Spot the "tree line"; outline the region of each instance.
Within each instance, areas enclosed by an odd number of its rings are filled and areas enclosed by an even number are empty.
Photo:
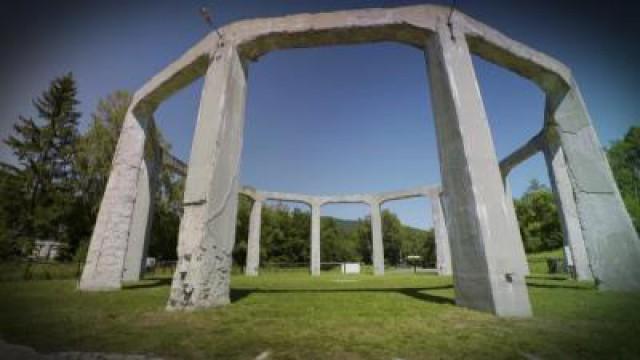
[[[289,207],[282,202],[263,207],[261,229],[260,257],[262,263],[290,264],[308,264],[310,260],[310,243],[311,215],[309,211]],[[370,264],[372,257],[370,216],[354,220],[344,220],[331,217],[321,217],[321,262],[362,262]],[[420,255],[425,266],[435,266],[435,242],[433,230],[422,230],[403,225],[395,213],[385,209],[381,213],[384,244],[385,262],[393,266],[403,263],[408,255]],[[234,263],[241,265],[245,263],[249,224],[249,217],[252,200],[242,195],[239,199],[238,218],[236,236],[236,245],[233,252]]]
[[[78,128],[82,114],[78,111],[77,86],[72,74],[67,74],[53,80],[48,88],[34,102],[35,117],[19,116],[12,133],[3,140],[13,150],[14,162],[0,164],[0,259],[25,256],[36,240],[54,240],[68,245],[60,258],[83,260],[110,171],[117,141],[132,96],[127,91],[117,91],[100,100],[91,116],[88,129],[82,134]],[[266,206],[263,211],[261,239],[261,260],[266,263],[309,263],[310,212],[281,205]],[[553,195],[547,187],[534,180],[530,187],[515,203],[521,233],[527,252],[536,252],[562,247],[562,233]],[[149,254],[161,259],[175,259],[184,180],[163,168],[159,174],[153,216],[152,237]],[[323,262],[356,261],[371,263],[370,221],[368,217],[351,221],[322,217],[321,222],[321,254]],[[632,127],[624,138],[613,143],[606,151],[623,199],[637,229],[640,225],[640,128]],[[421,230],[404,226],[395,214],[385,209],[382,214],[385,261],[392,265],[400,264],[407,255],[421,255],[425,265],[432,265],[436,258],[433,230]],[[236,243],[233,255],[236,263],[244,265],[251,201],[241,195],[239,202]],[[153,128],[151,136],[168,148],[159,130]]]

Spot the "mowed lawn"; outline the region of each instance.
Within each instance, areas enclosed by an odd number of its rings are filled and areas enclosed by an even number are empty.
[[[122,291],[105,293],[83,293],[76,291],[76,281],[66,280],[0,282],[0,332],[5,341],[32,346],[42,352],[73,350],[156,354],[165,358],[251,359],[268,351],[271,359],[377,359],[504,358],[541,359],[574,358],[640,358],[640,295],[597,292],[591,284],[541,276],[529,278],[529,291],[535,315],[530,319],[504,319],[454,306],[451,278],[425,274],[400,273],[377,277],[371,275],[351,276],[327,273],[315,279],[303,272],[265,274],[254,278],[234,276],[232,280],[232,304],[226,307],[187,313],[166,312],[164,308],[169,292],[169,278],[152,279],[129,285]]]

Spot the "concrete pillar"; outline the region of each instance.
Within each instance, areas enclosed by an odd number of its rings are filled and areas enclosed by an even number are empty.
[[[250,215],[249,230],[249,235],[247,249],[245,275],[250,276],[257,276],[259,267],[260,255],[261,218],[263,201],[259,199],[255,199],[253,203]]]
[[[461,306],[493,313],[500,316],[532,316],[525,280],[514,260],[512,242],[516,235],[509,223],[508,209],[497,159],[466,39],[455,23],[450,29],[443,18],[436,24],[437,31],[428,40],[427,53],[432,100],[434,110],[445,205],[447,212],[446,222],[451,246],[456,303]]]
[[[569,89],[556,89],[557,93],[548,97],[545,122],[550,128],[550,133],[558,135],[558,143],[564,158],[582,232],[592,274],[601,290],[640,291],[640,241],[622,200],[603,149],[591,124],[591,120],[576,84],[571,82]],[[554,160],[562,158],[559,154]],[[580,256],[578,253],[574,260]]]
[[[122,281],[139,281],[144,270],[145,260],[149,244],[150,232],[152,224],[153,204],[154,200],[152,180],[153,176],[152,164],[145,158],[140,168],[138,179],[138,187],[133,218],[129,235]]]
[[[167,310],[188,310],[229,304],[229,286],[234,240],[239,187],[238,178],[243,132],[247,74],[235,47],[229,44],[217,46],[211,55],[204,82],[186,182],[184,198],[184,214],[181,222],[178,242],[178,263],[173,278],[171,291],[167,306]]]
[[[374,275],[384,275],[385,266],[384,259],[384,250],[383,241],[382,224],[380,204],[379,202],[370,202],[371,220],[372,248],[372,260],[374,271]]]
[[[78,289],[90,291],[120,289],[132,220],[134,216],[137,193],[139,188],[138,178],[143,161],[147,127],[150,122],[150,111],[143,111],[132,104],[126,115],[115,152],[112,167],[95,225]]]
[[[321,225],[320,221],[321,217],[321,204],[317,203],[311,203],[311,252],[310,256],[311,260],[310,269],[312,276],[320,276],[320,270],[321,256],[320,251],[321,247],[320,242],[320,231]]]
[[[151,118],[147,133],[149,134],[145,145],[145,157],[140,168],[138,178],[138,188],[135,202],[135,206],[130,228],[127,245],[127,249],[122,281],[139,281],[143,275],[148,250],[151,237],[151,233],[155,200],[155,195],[158,185],[158,178],[162,168],[163,155],[156,134],[155,121]]]
[[[432,196],[430,200],[432,207],[432,215],[435,239],[436,253],[436,265],[439,275],[452,275],[451,257],[450,248],[444,213],[442,207],[440,195],[436,196]]]
[[[530,274],[528,263],[523,240],[521,235],[512,193],[510,183],[506,177],[503,177],[503,183],[506,203],[507,205],[508,219],[512,228],[511,233],[514,237],[512,241],[514,259],[518,268],[520,273],[526,276]]]
[[[593,280],[578,214],[570,178],[567,169],[563,152],[557,141],[557,136],[549,135],[544,148],[544,155],[562,227],[565,253],[565,260],[568,265],[570,260],[575,268],[577,280]]]

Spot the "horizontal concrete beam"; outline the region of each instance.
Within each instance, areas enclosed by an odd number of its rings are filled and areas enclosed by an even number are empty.
[[[174,173],[183,177],[187,176],[188,169],[188,165],[184,162],[172,154],[166,148],[162,148],[162,162],[164,167],[165,167]]]
[[[499,165],[502,176],[507,177],[513,168],[525,161],[537,153],[543,150],[544,142],[544,130],[542,130],[523,145],[512,153],[500,161]]]
[[[350,203],[375,204],[379,205],[387,201],[418,197],[437,198],[441,191],[440,185],[430,185],[428,186],[421,186],[413,188],[389,192],[373,193],[348,194],[344,195],[312,195],[293,193],[274,192],[257,190],[249,186],[244,186],[239,192],[257,201],[276,200],[298,202],[307,204],[320,206],[332,203]]]
[[[210,33],[181,56],[150,79],[135,93],[132,104],[137,111],[152,112],[165,99],[204,74],[213,54],[219,46],[236,46],[244,59],[254,60],[268,52],[281,49],[385,41],[392,41],[403,43],[423,49],[430,34],[434,32],[439,18],[449,18],[466,36],[472,52],[489,61],[493,62],[532,80],[548,93],[557,93],[559,88],[569,89],[571,82],[571,71],[563,64],[557,60],[510,38],[498,31],[456,10],[452,13],[450,7],[430,5],[419,5],[395,8],[363,9],[311,14],[301,14],[279,17],[237,21],[226,25]]]

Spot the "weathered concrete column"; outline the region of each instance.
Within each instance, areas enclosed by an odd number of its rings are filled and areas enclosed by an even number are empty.
[[[436,33],[428,40],[427,51],[432,100],[434,109],[445,204],[447,211],[447,227],[450,240],[456,300],[458,305],[493,313],[500,316],[532,316],[524,275],[520,274],[512,253],[513,227],[509,225],[508,210],[497,159],[466,39],[455,21],[450,29],[445,18],[439,18]]]
[[[578,215],[593,277],[603,290],[640,291],[640,241],[623,202],[602,147],[592,126],[590,118],[576,84],[571,82],[569,89],[556,89],[556,93],[548,96],[545,123],[555,127],[554,131],[559,135],[558,143],[564,155],[575,201]]]
[[[374,275],[384,275],[384,250],[382,228],[382,224],[380,202],[374,201],[369,203],[371,211],[371,219],[372,249],[372,259]]]
[[[158,183],[158,179],[162,166],[163,155],[156,134],[156,130],[155,121],[151,118],[147,133],[149,134],[145,145],[145,155],[139,171],[138,180],[138,187],[133,216],[131,222],[127,245],[127,249],[122,281],[139,281],[143,274],[150,241],[156,192]]]
[[[79,290],[111,290],[120,289],[125,264],[130,228],[135,211],[137,194],[139,187],[138,178],[143,161],[147,128],[151,118],[151,110],[137,108],[135,103],[130,106],[126,115],[114,156],[112,168],[97,218],[79,285]]]
[[[507,207],[508,217],[509,222],[512,229],[511,233],[514,237],[512,242],[514,260],[519,272],[525,276],[529,275],[530,273],[523,240],[521,235],[513,198],[511,187],[508,178],[503,177],[503,184]]]
[[[310,270],[312,276],[319,276],[321,267],[320,266],[321,260],[321,256],[320,252],[321,248],[320,242],[321,214],[321,203],[311,203],[311,239]]]
[[[432,215],[435,239],[436,253],[436,265],[439,275],[452,275],[451,257],[448,233],[447,231],[444,213],[442,207],[441,200],[441,196],[432,196],[430,200],[432,207]]]
[[[140,168],[138,179],[138,187],[133,216],[129,236],[122,281],[139,281],[144,270],[145,260],[150,240],[150,232],[152,224],[154,201],[154,189],[153,182],[154,172],[152,168],[153,164],[145,158]]]
[[[557,139],[557,134],[553,135],[551,129],[544,148],[544,155],[560,219],[562,225],[565,248],[570,251],[565,251],[565,260],[571,259],[576,272],[576,276],[578,280],[593,280],[583,236],[570,178],[567,169],[562,149],[559,145]]]
[[[249,230],[249,235],[247,249],[245,275],[250,276],[257,276],[259,267],[260,257],[260,247],[261,225],[261,217],[263,202],[261,199],[255,199],[253,203],[250,215]]]
[[[231,256],[235,238],[235,228],[239,187],[238,180],[239,166],[242,144],[247,75],[236,48],[230,44],[219,44],[210,56],[211,61],[205,76],[184,194],[184,213],[180,227],[178,249],[178,263],[173,278],[171,292],[167,306],[167,310],[188,310],[228,304],[230,273],[232,260]]]

